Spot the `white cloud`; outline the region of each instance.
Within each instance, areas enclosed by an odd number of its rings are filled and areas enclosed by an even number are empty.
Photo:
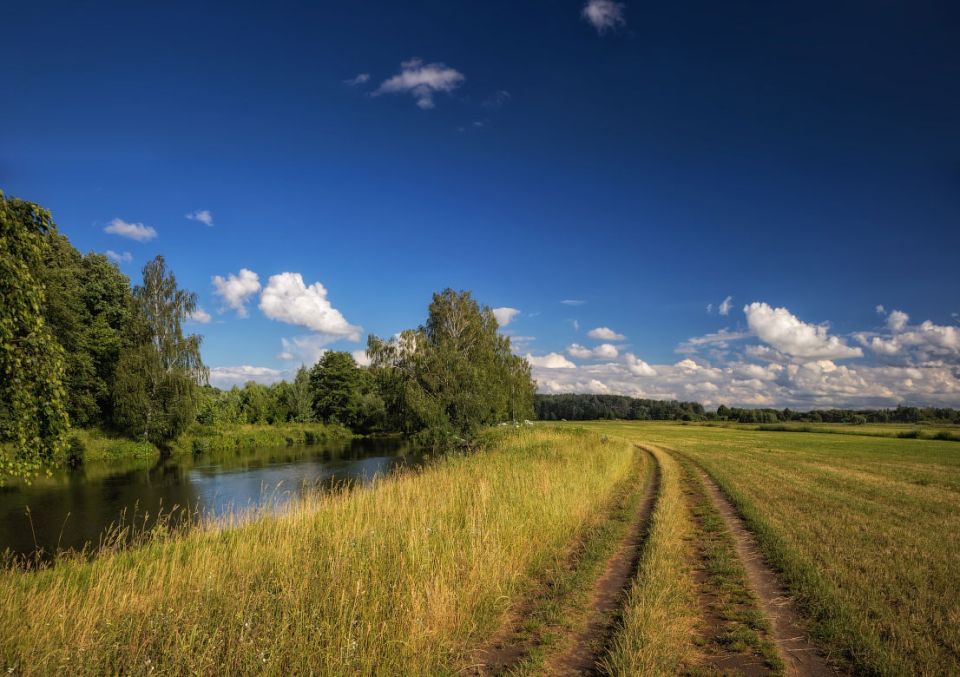
[[[109,260],[113,261],[118,264],[125,263],[130,263],[132,260],[132,254],[129,252],[125,252],[119,253],[112,250],[106,250],[105,255]]]
[[[954,364],[960,363],[960,328],[948,325],[938,325],[928,320],[916,325],[910,325],[908,313],[898,310],[893,310],[889,313],[887,325],[891,333],[885,336],[862,333],[855,335],[860,343],[879,355],[887,357],[900,356],[909,364],[916,364],[944,358]]]
[[[822,359],[839,359],[863,356],[861,348],[850,347],[838,337],[829,335],[826,326],[804,323],[785,308],[772,308],[766,303],[754,302],[744,308],[749,328],[753,334],[785,355],[797,358]]]
[[[656,370],[644,361],[638,358],[634,354],[627,352],[624,356],[626,366],[631,373],[637,376],[656,376],[657,374]]]
[[[462,84],[465,78],[462,73],[441,63],[424,64],[422,60],[417,57],[401,63],[401,72],[383,82],[373,94],[378,95],[388,93],[409,93],[414,97],[418,106],[422,109],[430,109],[434,107],[434,94],[438,92],[451,92]]]
[[[743,332],[735,332],[725,328],[717,332],[711,333],[697,337],[692,337],[682,343],[676,348],[676,352],[681,353],[695,353],[699,348],[706,347],[711,347],[721,349],[727,349],[730,343],[748,338],[750,334]]]
[[[591,330],[587,333],[589,337],[600,340],[620,341],[626,338],[623,334],[618,333],[608,327],[598,327]]]
[[[351,352],[351,354],[358,365],[363,366],[370,366],[371,361],[365,349],[359,349]]]
[[[501,307],[497,308],[493,308],[492,311],[500,327],[505,327],[520,313],[519,309],[508,307]]]
[[[607,343],[599,345],[591,349],[576,343],[567,347],[567,353],[574,357],[582,359],[613,359],[619,356],[619,352],[615,345]]]
[[[202,308],[198,306],[194,311],[194,312],[188,315],[188,320],[198,323],[203,324],[207,324],[212,320],[211,315]]]
[[[878,315],[884,315],[886,312],[884,305],[880,304],[879,304],[875,306],[875,310]]]
[[[321,335],[312,334],[287,338],[281,338],[282,351],[276,356],[280,359],[287,361],[294,361],[307,366],[313,366],[327,350],[325,346],[331,342],[331,338]]]
[[[540,356],[535,356],[531,354],[527,354],[525,359],[534,367],[545,369],[571,369],[576,368],[575,364],[559,353],[553,352]]]
[[[625,24],[624,11],[624,4],[608,0],[589,0],[582,10],[582,17],[587,21],[602,35],[609,30]]]
[[[727,296],[720,304],[718,308],[718,313],[722,316],[728,316],[730,311],[732,307],[732,296]]]
[[[288,374],[283,371],[266,367],[259,367],[248,365],[231,367],[214,367],[210,369],[210,383],[216,387],[226,389],[236,385],[242,385],[249,381],[253,381],[265,384],[271,384],[284,379]]]
[[[367,83],[371,78],[370,74],[366,73],[360,73],[354,77],[343,81],[346,84],[355,87]]]
[[[187,214],[184,216],[188,219],[197,221],[207,226],[212,227],[214,224],[212,215],[209,210],[198,210]]]
[[[270,277],[261,295],[259,307],[268,318],[290,324],[302,326],[332,338],[343,338],[353,341],[360,341],[362,328],[349,324],[341,312],[333,307],[327,297],[327,291],[321,283],[317,282],[309,286],[305,285],[300,273],[284,272]]]
[[[706,310],[708,314],[712,314],[713,309],[713,305],[712,303],[708,303],[706,307]]]
[[[157,236],[157,232],[153,227],[147,226],[141,223],[130,223],[116,217],[104,228],[104,232],[135,240],[141,242],[149,241]]]
[[[573,299],[565,299],[560,301],[561,304],[572,306],[580,306],[585,304],[585,300]]]
[[[902,331],[906,326],[909,321],[909,315],[899,310],[894,310],[889,313],[887,321],[887,326],[894,332]]]
[[[215,295],[220,297],[226,306],[236,311],[239,317],[247,317],[248,313],[246,306],[248,299],[259,291],[261,287],[258,275],[249,269],[243,268],[236,274],[230,274],[225,278],[219,275],[212,277]]]

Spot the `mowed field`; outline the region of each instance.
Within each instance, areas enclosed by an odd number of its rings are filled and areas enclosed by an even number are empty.
[[[793,595],[814,642],[848,669],[871,674],[960,674],[960,443],[943,441],[876,437],[878,426],[870,426],[869,435],[781,432],[671,424],[613,422],[584,424],[586,428],[660,447],[675,457],[693,461],[713,477],[756,536],[765,558]]]
[[[541,425],[492,431],[478,451],[440,458],[422,469],[393,476],[356,490],[310,496],[283,514],[254,514],[184,532],[159,532],[138,547],[101,552],[93,561],[70,555],[37,572],[11,566],[0,573],[0,667],[11,674],[70,674],[565,675],[958,674],[960,665],[960,445],[955,442],[650,423],[592,422]]]

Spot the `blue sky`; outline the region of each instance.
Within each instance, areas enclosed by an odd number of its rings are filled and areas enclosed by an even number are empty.
[[[6,7],[0,57],[6,75],[0,112],[0,189],[49,206],[60,228],[81,250],[112,251],[132,279],[155,253],[165,255],[182,285],[197,292],[210,321],[194,323],[217,384],[280,378],[324,348],[362,350],[367,332],[387,336],[422,322],[431,292],[447,287],[470,289],[491,307],[518,309],[505,329],[533,362],[541,390],[607,392],[719,402],[803,406],[960,403],[960,265],[960,88],[960,13],[954,3],[818,3],[789,7],[765,3],[544,2],[385,2],[248,4],[35,2]]]

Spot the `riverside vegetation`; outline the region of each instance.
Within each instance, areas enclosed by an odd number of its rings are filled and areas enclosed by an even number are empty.
[[[329,438],[357,432],[400,432],[437,447],[468,443],[482,427],[499,422],[532,418],[534,389],[527,361],[512,354],[509,337],[500,334],[494,314],[466,293],[448,289],[433,296],[425,324],[387,341],[369,336],[370,367],[359,367],[349,353],[329,351],[310,370],[303,366],[292,380],[268,386],[252,383],[225,392],[207,385],[209,372],[201,357],[202,337],[183,330],[197,309],[197,295],[180,288],[161,255],[144,265],[142,284],[131,287],[129,280],[103,254],[80,254],[56,228],[48,212],[34,203],[0,196],[0,366],[0,478],[29,477],[54,464],[81,464],[88,451],[92,457],[148,454],[149,450],[202,452],[210,448]],[[270,431],[250,429],[250,424],[282,426]]]

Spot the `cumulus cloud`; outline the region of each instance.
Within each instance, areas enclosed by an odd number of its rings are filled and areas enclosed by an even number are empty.
[[[496,308],[493,308],[492,311],[500,327],[506,327],[516,316],[520,314],[520,310],[515,308],[507,307],[500,307]]]
[[[157,236],[157,232],[153,227],[147,226],[141,223],[131,223],[115,217],[104,229],[104,232],[135,240],[141,242],[149,241]]]
[[[875,312],[879,315],[884,315],[886,312],[884,305],[880,304],[879,304],[875,306]]]
[[[603,326],[595,328],[587,332],[587,335],[591,338],[602,340],[617,341],[624,340],[626,337],[622,334],[616,332],[608,327]]]
[[[259,306],[261,310],[268,318],[290,324],[302,326],[331,338],[342,338],[354,341],[360,341],[362,328],[349,324],[341,312],[333,307],[327,297],[327,289],[319,282],[306,286],[300,273],[284,272],[270,277],[261,295]]]
[[[107,250],[104,255],[110,260],[118,264],[125,263],[130,263],[132,260],[132,254],[129,252],[125,252],[119,253],[112,250]]]
[[[946,360],[954,365],[960,363],[960,329],[951,325],[938,325],[929,320],[916,325],[909,325],[909,314],[899,310],[892,310],[888,316],[887,326],[890,333],[886,335],[872,335],[865,333],[855,335],[861,344],[880,356],[889,357],[899,356],[906,364],[918,364],[934,360]]]
[[[214,226],[212,214],[209,210],[198,210],[187,214],[184,216],[188,219],[197,221],[209,227]]]
[[[576,368],[576,365],[561,354],[553,352],[540,356],[535,356],[528,353],[525,357],[532,367],[554,370],[555,369],[571,369]]]
[[[409,93],[415,98],[418,107],[425,110],[435,108],[434,95],[439,92],[452,92],[464,82],[465,76],[460,72],[441,63],[424,64],[422,60],[417,57],[401,63],[401,72],[386,80],[374,91],[373,95],[401,93]]]
[[[222,389],[228,389],[234,386],[242,385],[248,381],[252,381],[268,385],[284,379],[289,374],[283,371],[266,367],[260,367],[247,365],[228,367],[214,367],[210,369],[210,384]]]
[[[625,363],[629,371],[636,376],[656,376],[657,374],[656,370],[643,360],[638,358],[634,354],[627,352],[624,356]]]
[[[617,347],[609,343],[601,344],[591,349],[576,343],[567,347],[567,353],[574,357],[581,359],[615,359],[619,354]]]
[[[219,297],[225,306],[236,311],[239,317],[248,317],[248,312],[246,306],[248,299],[259,291],[261,287],[258,275],[249,269],[243,268],[236,274],[230,274],[225,278],[219,275],[213,276],[212,280],[215,295]]]
[[[189,314],[187,319],[193,322],[203,324],[207,324],[212,320],[211,315],[202,308],[198,306],[191,314]]]
[[[906,326],[909,321],[909,315],[906,313],[899,310],[894,310],[889,313],[887,320],[887,326],[894,332],[902,331]]]
[[[370,366],[371,360],[367,353],[365,349],[359,349],[351,352],[351,354],[358,365],[363,366]]]
[[[864,354],[860,348],[850,347],[838,337],[829,335],[826,326],[804,323],[785,308],[771,308],[767,303],[755,302],[744,307],[748,325],[752,333],[766,343],[785,355],[797,358],[824,359],[836,359],[860,357]]]
[[[366,83],[370,80],[371,77],[369,73],[360,73],[354,77],[343,81],[344,83],[350,86],[356,87]]]
[[[602,35],[607,31],[616,28],[625,24],[624,12],[625,8],[624,4],[608,0],[589,0],[583,8],[581,16],[589,23]]]
[[[732,307],[732,296],[727,296],[720,304],[718,308],[718,314],[722,316],[728,316],[730,311]]]

